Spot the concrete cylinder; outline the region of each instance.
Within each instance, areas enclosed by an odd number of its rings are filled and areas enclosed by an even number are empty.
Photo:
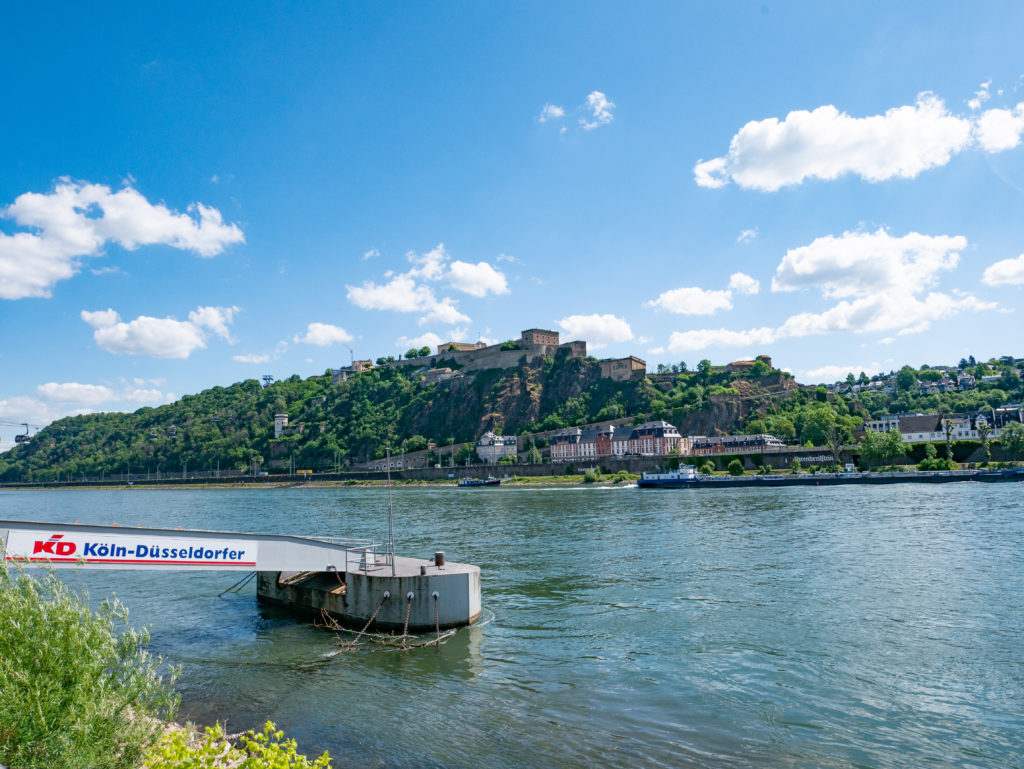
[[[445,563],[445,553],[442,551],[436,551],[434,555],[434,565],[439,568],[444,567]]]

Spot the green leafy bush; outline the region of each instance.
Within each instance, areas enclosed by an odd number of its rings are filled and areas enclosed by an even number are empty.
[[[730,476],[741,476],[744,472],[743,463],[738,459],[734,459],[728,463],[727,470]]]
[[[51,571],[36,579],[0,561],[0,764],[26,769],[136,769],[164,726],[160,720],[173,717],[178,699],[160,673],[160,662],[145,651],[149,638],[147,631],[136,632],[127,626],[127,608],[115,601],[105,601],[94,613],[86,598],[71,591]]]
[[[236,747],[226,742],[221,724],[206,728],[201,736],[190,730],[176,730],[165,735],[147,756],[143,769],[330,769],[331,765],[327,751],[311,763],[304,755],[297,753],[295,739],[284,739],[284,732],[277,729],[269,720],[260,734],[251,730],[242,735]]]
[[[585,483],[592,483],[600,481],[602,478],[600,471],[589,469],[584,472],[583,481]]]
[[[712,475],[715,471],[715,466],[713,462],[709,460],[705,462],[700,466],[699,471],[702,474],[707,475]]]

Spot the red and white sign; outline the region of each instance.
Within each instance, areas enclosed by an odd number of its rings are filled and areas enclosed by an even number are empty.
[[[113,564],[160,566],[256,566],[258,543],[253,541],[221,538],[132,534],[99,534],[87,532],[69,532],[46,534],[42,532],[11,530],[5,549],[5,558],[9,561],[34,562]]]

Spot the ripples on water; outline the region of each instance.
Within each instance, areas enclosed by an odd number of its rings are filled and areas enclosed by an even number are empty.
[[[227,718],[233,731],[273,718],[311,752],[329,748],[339,766],[384,767],[908,767],[1024,767],[1024,645],[1024,536],[1019,485],[961,484],[949,486],[843,487],[761,490],[641,491],[634,488],[395,490],[399,553],[425,557],[442,548],[450,559],[481,565],[487,624],[460,632],[442,648],[401,653],[381,648],[327,658],[334,636],[256,603],[253,591],[216,598],[233,579],[231,574],[96,572],[67,577],[99,598],[114,592],[132,608],[134,621],[151,623],[154,650],[182,667],[183,714],[203,722]],[[0,492],[3,517],[383,538],[386,528],[384,491],[358,489],[133,491]]]

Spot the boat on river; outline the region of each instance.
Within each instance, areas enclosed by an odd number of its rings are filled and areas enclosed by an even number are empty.
[[[660,473],[652,472],[643,472],[637,482],[638,487],[643,488],[694,488],[701,482],[696,468],[688,465],[684,465],[678,469]]]
[[[463,478],[458,481],[457,486],[460,487],[471,487],[494,486],[500,485],[500,479],[490,476],[486,479],[470,478]]]

